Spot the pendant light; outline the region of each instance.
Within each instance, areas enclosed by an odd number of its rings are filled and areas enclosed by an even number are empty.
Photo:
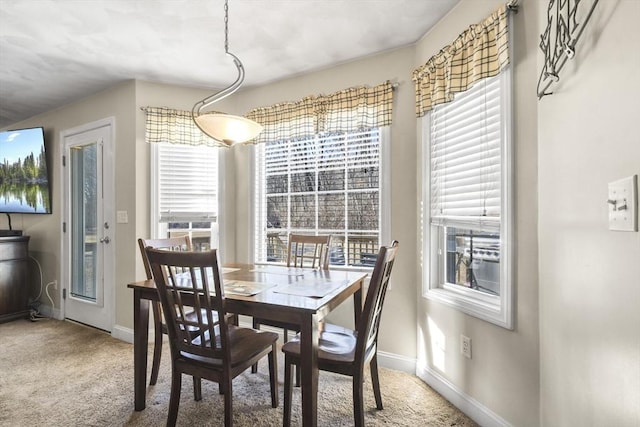
[[[244,79],[245,72],[242,63],[238,57],[228,51],[228,0],[225,0],[224,7],[225,19],[224,17],[225,29],[225,53],[232,57],[234,63],[237,69],[238,76],[234,82],[228,87],[198,102],[193,106],[192,115],[195,124],[201,131],[215,140],[221,147],[229,147],[234,144],[246,142],[256,137],[262,130],[262,126],[258,123],[241,116],[232,115],[220,112],[201,113],[203,109],[224,98],[234,93],[240,86]]]

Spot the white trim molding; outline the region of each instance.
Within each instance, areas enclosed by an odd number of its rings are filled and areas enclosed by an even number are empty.
[[[441,395],[452,404],[481,426],[486,427],[511,427],[511,424],[482,404],[467,394],[440,374],[426,366],[417,366],[416,375]]]
[[[133,329],[129,328],[119,325],[114,325],[111,332],[112,337],[128,343],[133,344],[134,340],[134,333]],[[149,323],[152,324],[152,322]],[[151,336],[151,331],[150,334]]]

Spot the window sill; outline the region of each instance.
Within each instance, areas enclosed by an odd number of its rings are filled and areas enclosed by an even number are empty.
[[[473,291],[465,289],[457,290],[446,288],[434,288],[427,289],[423,296],[430,300],[435,301],[456,309],[466,314],[497,325],[507,329],[513,329],[512,316],[503,307],[507,305],[503,299],[497,296],[486,295]]]

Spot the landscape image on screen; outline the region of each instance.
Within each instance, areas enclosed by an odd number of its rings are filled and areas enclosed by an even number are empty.
[[[51,213],[50,192],[43,131],[42,127],[0,132],[0,213]]]

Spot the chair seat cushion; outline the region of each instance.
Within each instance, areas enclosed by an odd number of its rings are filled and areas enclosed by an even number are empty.
[[[271,347],[273,343],[277,341],[278,337],[277,333],[263,331],[259,331],[249,328],[243,328],[229,325],[229,341],[231,356],[231,365],[232,367],[242,363],[251,358],[261,353],[266,349]],[[184,351],[180,353],[182,358],[198,362],[211,366],[222,366],[222,360],[193,354]],[[196,337],[192,343],[196,345],[200,345],[200,337]],[[220,345],[219,334],[216,338],[218,349]],[[209,344],[208,338],[206,343]]]
[[[319,340],[318,359],[319,363],[324,361],[334,363],[353,363],[354,360],[357,337],[356,331],[327,323],[320,323],[319,328]],[[300,358],[300,337],[299,334],[282,346],[282,351],[287,355],[296,358]]]

